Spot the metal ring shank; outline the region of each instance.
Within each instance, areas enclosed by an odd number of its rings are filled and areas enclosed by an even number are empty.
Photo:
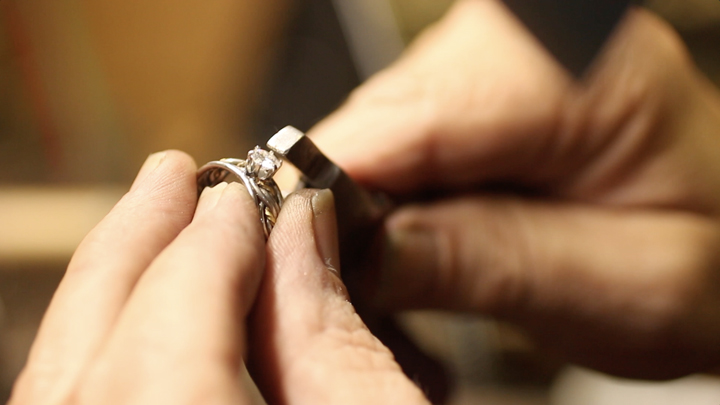
[[[261,180],[248,176],[244,168],[245,161],[240,159],[224,159],[222,160],[209,162],[200,168],[197,175],[198,193],[201,193],[204,188],[214,186],[225,180],[228,174],[232,174],[243,183],[257,206],[260,216],[266,238],[268,237],[278,217],[283,201],[282,194],[279,188],[273,179]]]

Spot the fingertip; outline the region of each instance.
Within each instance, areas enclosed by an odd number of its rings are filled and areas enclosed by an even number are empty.
[[[265,241],[263,226],[258,207],[248,191],[243,184],[236,182],[230,182],[222,191],[218,205],[224,212],[233,210],[238,213],[237,218],[247,229],[253,236],[257,243],[264,245]]]
[[[400,307],[412,298],[423,295],[423,289],[432,284],[432,280],[439,269],[439,240],[437,234],[428,229],[412,227],[391,228],[387,231],[381,251],[380,268],[377,284],[370,299],[371,304],[379,308],[395,308]]]
[[[153,153],[148,156],[143,164],[140,169],[133,184],[133,186],[140,183],[146,178],[148,174],[155,170],[163,161],[166,158],[167,154],[164,150],[160,152]]]
[[[211,211],[216,206],[228,184],[227,182],[222,182],[214,186],[204,188],[201,193],[199,198],[195,213],[195,219],[201,217]]]
[[[193,158],[184,152],[176,150],[167,150],[162,153],[162,158],[155,170],[149,174],[144,182],[147,186],[156,187],[159,185],[166,185],[172,187],[180,187],[184,189],[189,189],[193,191],[193,196],[196,196],[196,178],[197,166]]]
[[[183,176],[196,172],[197,167],[193,158],[186,153],[178,150],[166,150],[150,154],[141,167],[132,185],[131,190],[136,189],[150,182],[153,177],[165,177],[170,173],[174,173]]]
[[[167,150],[149,156],[129,191],[118,204],[132,210],[144,210],[151,205],[161,210],[166,210],[166,215],[173,218],[178,218],[187,225],[192,219],[197,202],[196,167],[194,160],[184,152],[173,150]]]
[[[210,221],[214,229],[218,227],[227,228],[233,235],[237,234],[240,236],[233,236],[233,240],[241,238],[245,244],[249,243],[262,251],[261,245],[265,241],[258,209],[244,185],[236,182],[222,182],[212,187],[207,187],[202,192],[194,216],[193,222]]]
[[[135,227],[153,224],[165,229],[169,235],[174,235],[191,222],[197,201],[196,168],[194,160],[184,152],[173,150],[168,150],[152,154],[146,159],[130,189],[103,220],[96,226],[91,234],[90,239],[101,236],[121,223]]]
[[[291,194],[287,199],[268,242],[278,278],[299,286],[311,293],[319,293],[326,289],[347,299],[347,294],[344,284],[339,276],[339,254],[333,194],[328,190],[317,190],[307,189]]]
[[[186,165],[190,165],[196,168],[195,160],[187,153],[183,151],[175,149],[168,149],[157,153],[164,155],[167,160],[171,161],[180,162]]]

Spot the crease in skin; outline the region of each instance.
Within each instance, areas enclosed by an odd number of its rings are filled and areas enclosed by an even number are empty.
[[[527,274],[522,274],[524,268],[533,262],[526,253],[525,232],[521,226],[523,211],[513,198],[473,196],[429,206],[417,206],[405,208],[390,217],[386,226],[388,245],[385,252],[379,288],[372,302],[380,308],[395,308],[436,307],[448,309],[481,311],[487,313],[500,314],[519,304]],[[467,280],[477,279],[476,283]],[[479,224],[473,227],[470,223]]]
[[[681,121],[696,102],[692,95],[700,79],[690,66],[685,46],[665,23],[639,9],[632,9],[582,87],[578,85],[567,103],[567,116],[559,140],[566,150],[560,161],[576,162],[570,173],[579,172],[558,185],[560,197],[618,206],[651,206],[668,209],[688,208],[705,214],[715,209],[705,194],[694,190],[693,182],[700,178],[707,178],[707,173],[703,173],[697,161],[686,161],[678,151],[684,150],[686,155],[702,155],[702,151],[687,151],[693,137],[697,138],[697,128]],[[648,63],[659,59],[666,61],[661,67]],[[705,142],[709,150],[717,144]],[[677,137],[685,132],[687,136]]]
[[[358,344],[356,340],[365,338],[340,338],[340,343],[332,333],[327,333],[315,339],[315,344],[303,351],[303,355],[297,358],[288,367],[288,384],[305,387],[313,403],[379,403],[427,403],[418,386],[406,377],[390,352],[382,346],[383,350],[378,350],[372,345]],[[330,384],[336,389],[326,393],[321,392]],[[388,402],[394,395],[398,401]],[[347,331],[339,331],[342,335],[347,335]],[[321,402],[317,395],[326,399]]]
[[[318,314],[321,318],[314,326],[312,333],[315,337],[312,344],[298,356],[298,360],[306,356],[314,357],[323,352],[322,356],[330,355],[334,358],[342,357],[341,353],[345,353],[347,360],[339,360],[335,365],[340,369],[376,371],[381,364],[381,369],[400,370],[399,366],[394,361],[394,355],[377,338],[373,336],[349,304],[338,301],[334,308],[327,308]]]
[[[493,150],[501,148],[504,155],[489,163],[473,166],[468,160],[472,152],[466,148],[455,149],[464,155],[461,170],[444,175],[437,170],[452,161],[449,151],[461,142],[476,136],[492,137],[494,143],[506,142],[509,130],[515,138],[519,132],[535,130],[538,126],[528,122],[518,124],[516,113],[501,117],[500,128],[490,119],[499,108],[497,101],[524,111],[554,109],[558,97],[548,95],[547,89],[537,85],[537,76],[542,77],[542,82],[562,76],[563,72],[535,43],[532,37],[499,2],[460,2],[446,19],[416,41],[408,53],[396,64],[357,91],[339,112],[312,130],[313,136],[321,135],[319,141],[352,176],[381,188],[403,192],[432,183],[436,185],[441,178],[443,185],[474,183],[472,172],[484,179],[496,173],[483,173],[499,165],[509,170],[505,157],[518,151],[510,145],[492,146]],[[530,54],[515,63],[532,63],[542,69],[539,73],[514,78],[518,88],[494,85],[502,79],[470,81],[463,87],[459,78],[475,74],[493,77],[513,67],[513,63],[501,63],[502,59],[494,58],[486,60],[472,52],[453,52],[458,46],[441,46],[453,40],[468,42],[487,41],[491,44],[497,41],[492,29],[505,33],[512,32],[512,56]],[[386,120],[369,119],[374,127],[361,126],[364,132],[394,135],[395,151],[390,148],[374,150],[370,153],[359,153],[342,148],[343,136],[334,142],[329,133],[363,136],[356,131],[350,119],[381,114],[383,109],[393,109]],[[384,88],[395,88],[399,82],[401,88],[412,87],[401,92],[411,98],[395,105],[386,103],[382,95],[389,92]],[[408,125],[390,128],[388,122],[397,122],[404,116],[412,117]],[[532,156],[521,156],[522,162],[534,159],[545,146],[532,147]],[[448,77],[447,60],[454,61],[460,71]],[[487,159],[494,158],[486,146],[476,148],[478,153],[488,154]],[[404,85],[406,76],[422,78],[411,85]],[[465,97],[467,86],[485,89],[471,92],[473,96]],[[541,137],[528,137],[527,141],[543,143]],[[376,154],[384,154],[391,158],[382,163]],[[461,65],[469,59],[473,66],[464,70]],[[378,167],[391,176],[378,176]],[[464,113],[470,106],[474,108],[472,114]],[[444,148],[433,148],[433,142]],[[470,128],[477,123],[481,128]],[[480,20],[489,24],[476,24]],[[449,82],[453,89],[447,90]],[[533,102],[539,98],[543,103]]]
[[[153,258],[153,251],[162,249],[190,220],[195,201],[195,194],[184,193],[182,189],[195,190],[195,166],[189,156],[176,151],[166,151],[152,156],[145,166],[145,173],[111,211],[84,239],[76,251],[45,315],[25,366],[13,389],[13,398],[40,398],[44,400],[61,402],[69,395],[86,365],[98,351],[103,339],[117,319],[117,312],[98,317],[94,308],[87,307],[81,297],[95,291],[105,291],[102,301],[95,304],[121,308],[122,303],[130,294],[141,274]],[[123,266],[126,257],[117,250],[117,246],[132,241],[129,235],[138,234],[138,230],[128,225],[134,218],[147,212],[149,206],[141,207],[139,194],[146,189],[148,195],[164,194],[160,199],[155,197],[147,199],[157,207],[156,215],[146,215],[151,221],[145,221],[140,225],[147,231],[158,231],[154,220],[167,221],[168,216],[172,217],[170,229],[156,233],[158,237],[134,250],[137,255],[132,262]],[[87,319],[95,319],[92,330],[85,333],[79,342],[74,331],[87,327]],[[172,187],[155,188],[158,176],[173,184]],[[110,250],[101,257],[94,250],[103,246]],[[67,319],[59,319],[61,313],[74,314]],[[114,288],[106,291],[107,283],[112,279]],[[179,204],[178,209],[168,209],[173,204]],[[178,194],[173,198],[167,198],[172,193]]]
[[[207,187],[201,192],[195,212],[193,220],[194,221],[200,216],[205,214],[211,211],[215,208],[222,197],[222,195],[229,184],[226,182],[222,182],[212,187]]]
[[[529,280],[524,288],[512,289],[512,281],[485,278],[487,288],[504,283],[506,291],[492,291],[517,302],[515,319],[550,333],[550,340],[559,340],[565,353],[584,348],[586,356],[629,363],[627,347],[635,334],[642,347],[645,337],[665,328],[668,321],[657,318],[659,312],[673,320],[678,300],[699,312],[693,293],[712,298],[707,289],[715,285],[697,274],[717,269],[712,263],[679,260],[686,254],[697,259],[717,247],[717,241],[706,241],[698,251],[672,251],[694,237],[686,226],[661,227],[670,216],[685,215],[717,230],[717,220],[696,207],[718,189],[709,172],[715,172],[716,143],[701,140],[700,129],[685,120],[712,122],[707,111],[698,111],[698,79],[690,68],[682,45],[669,28],[647,12],[633,8],[585,82],[570,85],[554,140],[558,142],[551,155],[534,163],[529,176],[544,172],[542,195],[517,195],[525,211],[520,221],[517,239],[503,246],[483,245],[488,255],[514,254],[527,256],[527,261],[503,262],[503,258],[481,257],[490,266],[521,267],[531,273],[517,276]],[[352,175],[362,171],[363,180],[392,189],[394,179],[400,178],[398,187],[420,184],[427,177],[443,178],[428,166],[419,166],[420,181],[396,161],[382,167],[373,148],[380,154],[392,155],[391,145],[406,165],[417,163],[403,155],[403,148],[427,145],[423,126],[404,128],[389,119],[400,121],[407,117],[400,107],[397,116],[384,115],[362,104],[363,91],[327,124],[318,129],[320,135],[336,133],[338,149],[351,137],[369,132],[360,153],[347,147],[337,155]],[[464,141],[482,143],[494,134],[510,144],[509,154],[497,154],[496,144],[482,144],[482,163],[493,167],[484,170],[498,176],[496,164],[512,167],[518,163],[501,161],[517,148],[535,146],[530,140],[546,122],[533,119],[521,133],[494,132],[499,128],[475,127],[479,121],[448,119],[446,134],[458,127],[466,130]],[[498,44],[508,46],[503,54],[487,48],[489,57],[478,64],[508,61],[518,49],[509,47],[518,37],[513,29],[502,29],[503,18],[496,18],[487,25],[497,30]],[[423,64],[425,56],[452,55],[433,49],[415,48],[412,55],[387,72],[400,75],[410,63]],[[521,89],[535,85],[530,75],[514,81],[494,70],[489,77],[474,69],[483,79],[508,84],[508,95],[518,83]],[[449,15],[459,29],[468,28],[464,23],[472,20],[478,29],[487,28],[478,9],[461,8],[468,16]],[[447,24],[426,46],[466,46],[455,37]],[[533,106],[509,105],[514,123],[526,117],[524,110]],[[681,328],[689,340],[705,337],[703,328]],[[496,1],[458,3],[481,5],[494,17]],[[437,143],[428,142],[430,150],[424,158],[437,161]],[[680,238],[674,246],[657,238],[666,233]],[[460,184],[460,192],[474,192],[479,184]],[[360,118],[382,122],[369,127],[356,125]],[[690,287],[682,285],[684,277],[698,277]],[[469,111],[461,111],[453,117],[476,117]],[[521,71],[533,72],[542,67],[540,62]],[[393,134],[392,144],[374,142]],[[388,76],[370,85],[392,84]],[[422,295],[415,300],[426,304],[433,296]],[[681,344],[679,333],[670,337],[674,344]],[[456,61],[449,57],[442,60],[446,67]],[[396,125],[400,133],[382,132]],[[659,371],[649,364],[644,371],[652,373]],[[696,322],[711,322],[716,318],[708,316]],[[652,283],[653,277],[665,278],[665,282]],[[536,78],[552,83],[554,76]],[[496,219],[499,223],[507,213],[499,212]],[[468,107],[467,99],[453,105]],[[655,368],[666,366],[659,357]],[[459,226],[473,226],[466,218]],[[459,153],[470,153],[458,143]],[[474,225],[483,231],[487,223]],[[679,221],[688,226],[687,216]]]
[[[142,166],[132,185],[130,191],[134,190],[139,187],[141,183],[145,181],[149,175],[153,172],[164,162],[167,157],[168,152],[166,151],[150,154]]]
[[[260,282],[260,270],[255,267],[238,268],[236,264],[244,259],[262,266],[262,232],[259,224],[254,221],[256,210],[249,196],[241,186],[230,184],[206,191],[201,202],[205,208],[198,211],[195,219],[154,261],[125,311],[125,315],[118,327],[122,334],[116,333],[103,357],[105,367],[94,374],[96,383],[86,382],[86,386],[97,386],[134,368],[136,372],[128,378],[142,381],[141,371],[146,375],[163,375],[154,386],[175,385],[195,372],[184,366],[194,362],[200,369],[207,368],[211,371],[235,375],[240,348],[236,343],[243,345],[241,327],[234,331],[234,317],[231,313],[237,311],[238,318],[244,318],[244,313],[252,304],[255,288]],[[157,335],[160,330],[173,326],[179,316],[196,316],[195,308],[209,309],[219,317],[221,325],[211,318],[198,319],[200,331],[216,328],[231,332],[223,337],[223,342],[205,340],[200,332],[183,333],[184,338],[167,341],[167,335]],[[197,359],[198,352],[185,349],[194,347],[186,338],[202,339],[205,352]],[[158,307],[152,308],[153,298],[176,308],[176,312],[157,311]],[[148,326],[147,320],[136,328],[128,329],[128,325],[149,315],[153,318]],[[226,251],[234,245],[238,248],[232,254],[217,256],[218,252]],[[238,305],[228,304],[228,299],[234,301],[234,297],[244,298],[245,302]],[[238,202],[249,201],[243,213],[238,210]],[[214,240],[206,249],[197,250],[192,248]],[[209,273],[196,265],[203,262],[210,265]],[[117,369],[117,359],[121,359],[128,367]],[[215,291],[212,297],[204,299],[200,296],[209,291]],[[191,390],[192,385],[185,384],[186,390]],[[123,387],[121,378],[120,384],[110,388]],[[237,247],[238,242],[247,243]],[[228,363],[232,358],[237,361]]]
[[[364,403],[358,401],[359,395],[372,401],[381,397],[377,390],[388,378],[393,380],[384,393],[389,394],[398,389],[405,394],[399,403],[407,403],[412,383],[404,377],[391,352],[370,333],[345,295],[336,288],[340,280],[327,266],[318,247],[313,227],[314,213],[312,205],[313,191],[307,190],[288,198],[269,241],[271,255],[270,262],[271,288],[275,290],[274,307],[274,325],[275,342],[292,341],[293,347],[280,347],[276,367],[280,367],[274,385],[281,387],[281,392],[272,395],[286,398],[278,402],[293,403]],[[336,388],[333,392],[325,392],[329,383]],[[266,304],[261,301],[259,311]],[[267,318],[270,314],[258,315]]]

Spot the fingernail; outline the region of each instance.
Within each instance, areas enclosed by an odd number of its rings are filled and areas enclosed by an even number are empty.
[[[143,164],[136,177],[131,187],[131,190],[135,188],[152,172],[162,163],[167,155],[167,152],[163,151],[164,152],[159,152],[149,155]]]
[[[206,187],[202,192],[198,200],[198,203],[195,212],[195,217],[197,217],[212,210],[216,206],[222,195],[224,191],[228,186],[228,183],[222,182],[212,187]]]
[[[377,279],[378,284],[372,301],[379,307],[400,305],[408,299],[423,293],[423,289],[427,288],[432,282],[432,278],[437,270],[438,258],[438,249],[436,235],[428,230],[420,228],[402,228],[388,231],[382,250],[380,264],[380,273]]]
[[[335,211],[334,198],[330,190],[327,189],[323,190],[318,190],[311,200],[311,204],[314,216],[313,221],[314,234],[318,251],[329,270],[335,272],[339,277],[340,273],[339,249],[337,233],[337,224]]]

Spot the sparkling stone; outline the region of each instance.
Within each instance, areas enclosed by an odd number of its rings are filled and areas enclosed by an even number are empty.
[[[282,164],[282,160],[275,156],[273,152],[264,150],[256,146],[254,149],[248,152],[246,164],[246,170],[249,175],[257,177],[260,180],[266,180],[272,177]]]

